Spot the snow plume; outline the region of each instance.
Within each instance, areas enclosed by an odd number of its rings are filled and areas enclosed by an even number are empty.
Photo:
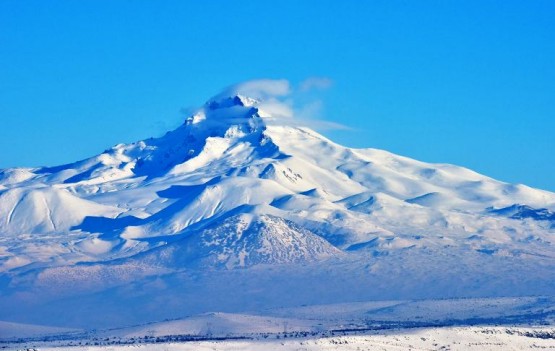
[[[276,125],[306,126],[316,129],[347,129],[349,128],[337,123],[322,120],[323,110],[323,103],[317,92],[330,88],[332,84],[331,79],[324,77],[310,77],[301,82],[295,87],[286,79],[264,79],[247,81],[230,86],[210,100],[215,101],[239,95],[245,97],[251,98],[256,100],[255,106],[259,109],[261,116],[265,118],[266,123]]]

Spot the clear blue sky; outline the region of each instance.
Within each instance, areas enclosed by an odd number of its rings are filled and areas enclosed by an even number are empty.
[[[165,130],[176,127],[183,117],[178,110],[200,104],[229,84],[256,78],[285,78],[297,83],[310,76],[329,77],[335,84],[321,96],[325,102],[323,118],[353,127],[355,131],[325,131],[326,136],[347,146],[380,148],[425,161],[459,164],[504,181],[520,183],[555,191],[555,1],[486,1],[162,1],[99,1],[39,1],[1,0],[0,9],[0,167],[54,165],[89,157],[119,142],[128,142],[162,134]]]

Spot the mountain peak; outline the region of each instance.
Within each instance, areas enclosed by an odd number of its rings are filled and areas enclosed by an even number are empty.
[[[260,101],[256,99],[237,94],[229,96],[217,96],[207,101],[203,107],[198,110],[195,114],[186,119],[185,125],[200,124],[196,127],[204,126],[209,129],[226,129],[233,126],[248,124],[253,125],[253,120],[260,117],[257,106]]]
[[[215,110],[223,108],[227,108],[236,106],[249,107],[253,107],[261,101],[257,99],[239,94],[230,96],[224,97],[219,96],[211,99],[207,101],[205,105],[208,109]]]

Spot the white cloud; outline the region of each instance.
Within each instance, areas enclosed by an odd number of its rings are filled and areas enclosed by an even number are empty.
[[[327,89],[331,87],[333,83],[331,79],[326,77],[310,77],[302,81],[299,85],[299,89],[301,92],[305,92],[313,90],[323,90]]]
[[[291,85],[288,80],[281,79],[277,80],[268,79],[254,80],[236,84],[225,89],[219,94],[215,96],[212,100],[216,100],[237,95],[241,95],[258,100],[257,106],[262,117],[268,118],[266,123],[275,124],[301,126],[305,126],[317,129],[350,129],[338,123],[334,122],[325,121],[321,119],[323,112],[323,104],[321,100],[315,96],[318,90],[322,90],[331,87],[332,82],[329,78],[321,77],[311,77],[300,83],[298,89],[292,92]]]
[[[323,112],[323,102],[320,100],[315,100],[302,105],[296,110],[295,117],[301,119],[317,119],[321,117]]]
[[[258,105],[259,110],[264,114],[266,114],[275,118],[291,118],[295,117],[295,112],[293,108],[290,100],[279,100],[275,98],[271,98],[266,100],[262,100]]]
[[[289,95],[291,92],[289,81],[282,79],[278,80],[266,79],[261,79],[259,80],[252,80],[230,86],[214,98],[215,99],[223,97],[232,96],[239,94],[260,100],[266,100],[272,98]]]

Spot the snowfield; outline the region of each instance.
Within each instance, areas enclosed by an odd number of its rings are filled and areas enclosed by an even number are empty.
[[[555,349],[553,337],[555,329],[529,328],[488,328],[472,327],[470,328],[445,328],[400,330],[372,333],[361,335],[335,336],[319,338],[251,340],[201,341],[182,343],[167,343],[109,346],[85,346],[51,347],[37,348],[42,351],[74,350],[101,351],[151,350],[162,351],[220,351],[272,351],[349,350],[357,351],[424,350],[440,350],[465,351],[469,350],[486,351],[533,350],[541,349],[548,350]],[[544,335],[551,335],[550,339],[543,338]]]
[[[37,326],[0,322],[0,348],[12,350],[28,349],[53,350],[123,350],[134,348],[149,350],[240,350],[385,350],[407,349],[444,350],[517,350],[538,348],[555,349],[555,298],[545,297],[522,297],[516,298],[459,299],[403,301],[379,301],[281,308],[240,314],[220,313],[208,313],[177,319],[126,327],[100,330],[68,330]]]
[[[114,341],[104,341],[104,343],[114,342],[111,346],[102,345],[103,341],[77,340],[67,344],[43,343],[36,342],[2,346],[8,350],[86,350],[90,351],[149,350],[181,351],[192,350],[250,350],[254,351],[289,350],[354,350],[358,351],[367,350],[371,351],[378,350],[467,350],[494,351],[540,349],[551,350],[555,349],[555,328],[539,327],[447,327],[435,328],[399,329],[360,333],[331,333],[325,336],[296,337],[295,335],[281,336],[216,339],[197,341],[168,342],[158,341],[143,343],[139,341],[128,344],[118,344]]]

